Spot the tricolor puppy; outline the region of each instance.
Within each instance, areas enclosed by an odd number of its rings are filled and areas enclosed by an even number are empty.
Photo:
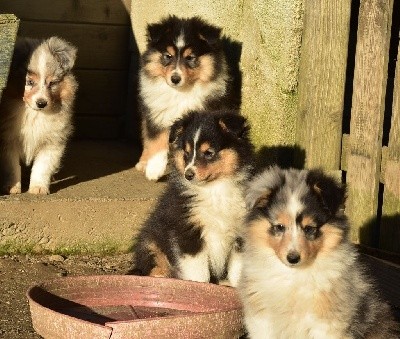
[[[131,272],[134,274],[177,278],[203,282],[217,282],[227,279],[231,285],[236,285],[240,270],[240,255],[242,224],[246,213],[244,197],[244,186],[252,172],[252,163],[253,147],[249,140],[248,133],[249,129],[245,118],[237,114],[213,112],[192,112],[175,123],[172,127],[170,136],[173,165],[173,170],[166,190],[138,236],[135,253],[135,265]]]
[[[20,162],[26,165],[32,165],[30,179],[29,192],[35,194],[48,194],[51,177],[58,169],[68,139],[72,131],[72,108],[77,88],[77,83],[71,72],[76,56],[76,48],[67,42],[57,37],[52,37],[43,41],[28,39],[19,40],[16,45],[7,88],[3,94],[0,109],[0,163],[2,171],[2,189],[4,193],[21,193],[21,173]]]
[[[172,15],[156,23],[147,26],[147,49],[142,56],[140,76],[140,102],[142,118],[142,130],[143,152],[135,168],[144,172],[148,180],[158,180],[165,172],[168,160],[168,140],[169,130],[173,122],[191,110],[203,110],[238,109],[238,98],[233,97],[232,88],[232,80],[229,73],[220,37],[221,29],[207,23],[198,17],[182,19]]]
[[[239,285],[239,290],[244,306],[245,322],[250,338],[319,338],[398,338],[389,306],[380,299],[365,269],[358,260],[356,250],[348,239],[349,225],[343,211],[345,199],[345,189],[332,178],[317,170],[282,170],[275,166],[256,176],[251,182],[246,197],[246,201],[250,210],[248,215],[243,257],[243,270]]]

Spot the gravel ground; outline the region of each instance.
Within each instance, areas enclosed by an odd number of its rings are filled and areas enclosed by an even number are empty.
[[[129,268],[131,260],[131,254],[122,254],[110,256],[76,255],[65,257],[58,255],[37,256],[33,255],[9,255],[0,257],[0,338],[14,339],[15,338],[28,339],[35,338],[33,339],[42,338],[34,330],[32,326],[26,293],[29,287],[37,283],[65,276],[87,275],[110,274],[125,274]]]

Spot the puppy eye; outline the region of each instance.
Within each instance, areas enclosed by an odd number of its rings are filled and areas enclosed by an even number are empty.
[[[191,62],[195,61],[196,57],[195,55],[189,55],[185,57],[186,61]]]
[[[170,53],[164,52],[166,53],[163,53],[162,57],[164,62],[167,63],[171,62],[172,58],[172,55]]]
[[[50,82],[49,82],[48,86],[49,88],[54,87],[59,84],[60,81],[58,80],[54,80]]]
[[[215,155],[215,150],[214,150],[210,148],[210,149],[207,150],[203,153],[206,160],[211,160]]]
[[[185,59],[186,63],[189,68],[195,68],[197,65],[196,60],[197,62],[197,59],[195,55],[189,55],[185,57]]]
[[[314,236],[316,234],[317,230],[317,228],[312,226],[311,226],[308,225],[304,227],[303,230],[305,234],[305,235],[310,236]]]
[[[27,79],[26,81],[26,85],[29,86],[33,86],[35,84],[33,80],[31,79]]]
[[[273,225],[272,228],[273,232],[276,233],[283,233],[285,230],[286,229],[284,225],[280,224],[275,224],[277,225]]]

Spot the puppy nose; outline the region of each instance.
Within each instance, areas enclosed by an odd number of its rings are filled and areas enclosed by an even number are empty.
[[[185,178],[190,181],[194,178],[195,174],[193,170],[191,169],[187,169],[189,170],[186,170],[185,174]]]
[[[287,257],[287,261],[291,264],[296,264],[300,262],[300,254],[296,251],[292,251],[288,253]]]
[[[173,74],[171,77],[171,82],[176,85],[181,81],[181,79],[180,75],[177,74]]]
[[[37,107],[42,109],[43,108],[47,106],[47,101],[44,99],[38,99],[36,102]]]

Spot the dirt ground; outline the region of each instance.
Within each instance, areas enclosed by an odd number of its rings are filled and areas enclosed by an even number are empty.
[[[29,287],[37,283],[65,276],[87,275],[110,274],[125,274],[129,268],[131,260],[131,254],[121,254],[110,256],[76,255],[65,257],[58,255],[8,255],[0,257],[0,338],[13,339],[19,338],[24,339],[33,339],[41,338],[33,329],[31,322],[29,307],[26,293]]]

